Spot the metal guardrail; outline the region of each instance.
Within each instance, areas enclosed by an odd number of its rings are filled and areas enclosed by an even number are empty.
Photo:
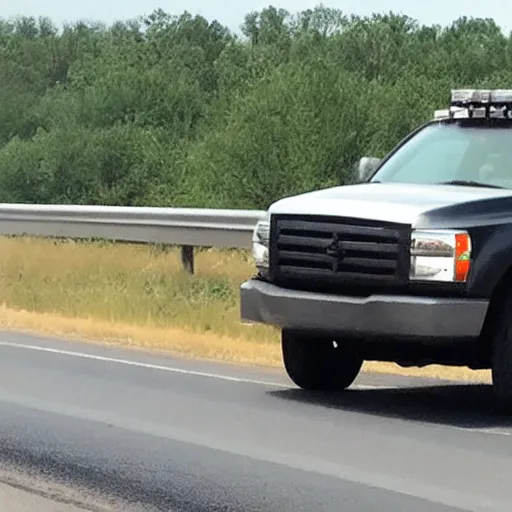
[[[180,246],[183,265],[188,272],[194,273],[194,247],[243,248],[251,247],[252,231],[258,220],[264,216],[265,212],[257,210],[240,210],[176,208],[60,205],[0,204],[0,235],[17,235],[59,238],[88,239],[105,239],[115,241],[146,243],[159,243]]]

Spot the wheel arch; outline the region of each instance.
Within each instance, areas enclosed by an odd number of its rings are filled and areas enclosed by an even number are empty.
[[[512,292],[512,264],[505,271],[496,283],[493,289],[488,309],[480,335],[478,351],[479,358],[482,363],[482,368],[490,368],[493,343],[496,333],[496,329],[498,325],[497,319],[503,313],[503,309],[506,303],[506,298],[508,294]],[[512,315],[512,311],[509,313]]]

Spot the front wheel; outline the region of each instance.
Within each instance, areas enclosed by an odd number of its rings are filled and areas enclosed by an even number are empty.
[[[359,356],[354,348],[341,342],[336,342],[329,338],[323,338],[319,336],[308,335],[295,331],[284,329],[282,333],[282,352],[284,365],[288,375],[297,386],[306,390],[339,391],[346,389],[353,383],[360,371],[363,361]]]

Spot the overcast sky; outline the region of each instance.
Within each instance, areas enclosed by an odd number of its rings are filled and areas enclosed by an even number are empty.
[[[252,0],[122,0],[90,0],[75,2],[68,0],[0,0],[0,17],[7,18],[18,15],[35,16],[48,16],[58,23],[82,19],[102,21],[108,23],[117,20],[124,20],[149,13],[160,7],[167,12],[178,14],[186,10],[194,14],[198,13],[211,20],[216,19],[233,30],[237,31],[246,13],[266,7],[270,4],[295,12],[317,6],[321,1],[311,0],[278,0],[274,1]],[[512,3],[504,0],[431,0],[424,2],[409,0],[323,0],[324,6],[340,8],[347,14],[367,14],[392,11],[406,14],[426,24],[438,23],[444,25],[463,15],[477,17],[493,17],[507,33],[512,29]]]

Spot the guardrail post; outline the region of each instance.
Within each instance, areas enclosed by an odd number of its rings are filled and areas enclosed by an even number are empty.
[[[185,270],[190,274],[194,274],[194,246],[181,246],[181,258],[182,264]]]

